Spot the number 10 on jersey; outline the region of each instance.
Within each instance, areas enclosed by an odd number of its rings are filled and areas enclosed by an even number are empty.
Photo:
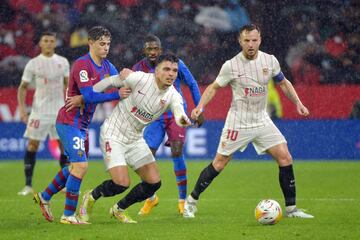
[[[229,140],[234,141],[237,139],[238,135],[238,131],[233,130],[229,129],[227,131],[227,139],[231,139]]]

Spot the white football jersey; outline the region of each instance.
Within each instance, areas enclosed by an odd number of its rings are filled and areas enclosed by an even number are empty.
[[[64,77],[69,77],[69,63],[66,58],[65,58],[54,53],[50,58],[41,54],[30,60],[26,65],[22,77],[22,81],[35,84],[35,91],[32,106],[32,113],[36,114],[42,118],[52,118],[57,115],[58,111],[64,104]]]
[[[243,53],[241,52],[231,59],[224,63],[215,81],[222,87],[230,85],[232,89],[232,103],[227,115],[226,122],[224,127],[228,129],[248,129],[262,127],[268,125],[271,121],[271,120],[266,110],[268,90],[268,81],[281,72],[278,60],[272,55],[259,51],[256,59],[250,60],[244,57]]]
[[[119,101],[112,113],[105,121],[103,125],[103,130],[105,137],[118,140],[124,143],[130,143],[136,141],[142,137],[144,127],[160,117],[163,113],[169,109],[172,110],[180,106],[183,110],[183,100],[181,96],[177,91],[173,85],[165,90],[159,89],[155,80],[155,76],[153,73],[133,72],[124,80],[125,86],[131,88],[132,92],[129,97],[124,100]]]

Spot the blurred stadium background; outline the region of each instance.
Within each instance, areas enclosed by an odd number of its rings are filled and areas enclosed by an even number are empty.
[[[103,25],[109,28],[113,35],[113,39],[109,57],[118,69],[129,67],[142,58],[142,39],[149,31],[159,36],[165,50],[170,50],[179,55],[189,67],[202,89],[215,78],[223,62],[236,54],[240,50],[236,39],[238,29],[243,25],[251,22],[259,24],[262,28],[262,45],[261,49],[277,56],[285,74],[293,83],[304,104],[309,107],[311,114],[309,119],[300,119],[296,114],[294,106],[275,87],[271,91],[269,102],[269,111],[277,125],[286,137],[294,159],[325,160],[360,160],[360,28],[360,5],[358,1],[346,0],[263,1],[259,0],[207,0],[200,1],[182,0],[106,0],[102,1],[88,0],[1,0],[0,8],[0,160],[23,159],[26,142],[22,137],[25,127],[19,120],[16,97],[17,87],[20,82],[23,69],[28,60],[40,53],[37,44],[40,33],[45,30],[55,31],[58,35],[58,44],[57,53],[66,57],[71,62],[87,52],[87,41],[86,30],[95,25]],[[219,137],[231,98],[230,89],[223,89],[206,110],[206,123],[201,129],[189,129],[185,151],[188,158],[197,159],[211,159],[215,154]],[[98,139],[99,126],[113,106],[108,104],[98,108],[90,133],[90,154],[92,159],[101,159]],[[52,159],[58,155],[56,144],[48,140],[41,145],[37,158]],[[251,146],[244,154],[234,156],[239,159],[255,159],[257,156]],[[158,153],[159,158],[169,158],[169,149],[162,147]],[[26,100],[31,107],[31,93]],[[189,92],[184,88],[185,95],[189,98]],[[190,111],[193,105],[189,104]]]

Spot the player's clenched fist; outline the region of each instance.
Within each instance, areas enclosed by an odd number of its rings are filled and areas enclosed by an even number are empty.
[[[200,114],[197,119],[198,120],[195,120],[194,126],[197,127],[201,127],[203,124],[205,120],[204,115],[205,114],[201,113]]]
[[[189,118],[185,115],[183,115],[180,120],[180,124],[184,127],[187,127],[191,125],[192,124]]]
[[[311,113],[309,111],[302,103],[298,103],[296,107],[297,107],[297,112],[301,115],[306,117],[307,116]]]
[[[197,107],[193,109],[191,113],[191,118],[194,120],[198,120],[198,118],[202,113],[202,109]]]

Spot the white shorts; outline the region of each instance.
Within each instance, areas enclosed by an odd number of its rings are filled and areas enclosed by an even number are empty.
[[[42,118],[35,114],[30,114],[27,125],[24,135],[26,138],[40,141],[44,141],[49,134],[50,139],[59,139],[59,137],[57,133],[55,125],[56,121],[56,116],[53,118],[45,118],[47,119]]]
[[[136,170],[141,167],[145,165],[156,161],[151,151],[143,138],[140,139],[130,144],[125,144],[117,140],[111,138],[107,138],[102,136],[100,138],[100,145],[104,160],[106,170],[110,169],[117,166],[129,166],[133,169]]]
[[[220,154],[227,156],[231,155],[238,150],[242,152],[247,148],[247,146],[251,141],[258,155],[265,154],[268,149],[281,143],[287,143],[285,138],[274,124],[272,123],[264,127],[253,129],[249,129],[229,130],[223,127],[222,133],[217,151]]]

